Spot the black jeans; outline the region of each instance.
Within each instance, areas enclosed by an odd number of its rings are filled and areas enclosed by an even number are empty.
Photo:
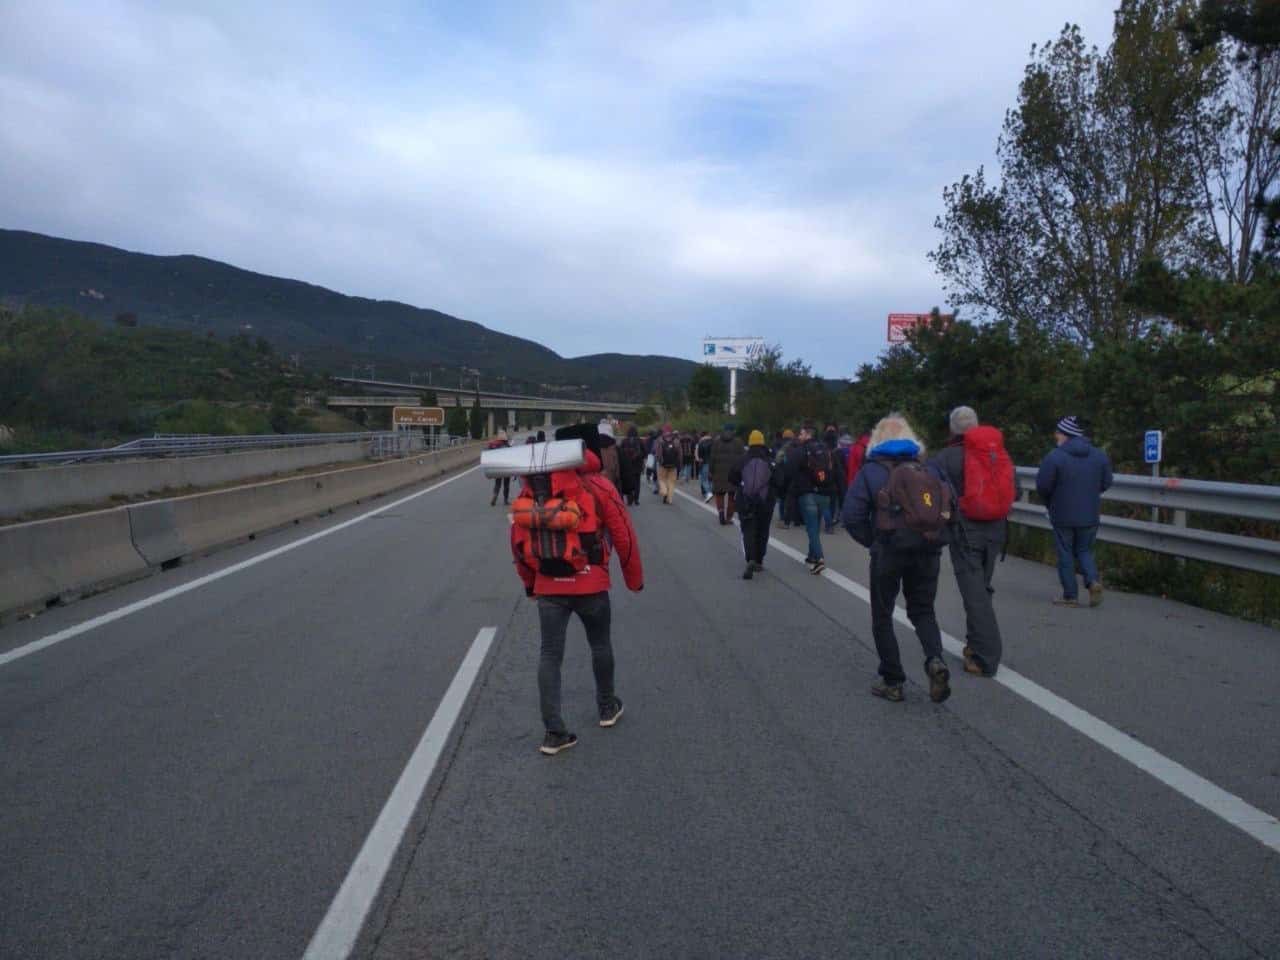
[[[893,620],[896,599],[901,586],[907,603],[907,615],[915,630],[922,645],[926,660],[942,656],[941,636],[934,609],[940,569],[940,550],[899,551],[877,541],[871,548],[870,584],[873,636],[880,663],[878,671],[887,684],[898,685],[905,681]]]
[[[770,533],[770,525],[775,502],[771,499],[762,503],[753,504],[745,510],[740,510],[739,515],[745,558],[749,563],[762,563],[766,552]]]
[[[495,501],[500,491],[503,495],[505,501],[509,499],[510,477],[494,478],[493,498]]]
[[[610,706],[614,699],[614,659],[610,639],[611,609],[608,591],[589,595],[544,596],[537,598],[541,629],[541,651],[538,677],[542,717],[546,731],[565,734],[566,728],[561,713],[561,667],[564,655],[567,630],[572,614],[576,613],[583,623],[591,650],[598,707]]]
[[[995,675],[1002,657],[1002,639],[992,600],[994,590],[991,583],[998,555],[1004,538],[971,528],[959,527],[953,532],[950,554],[958,588],[962,598],[966,615],[966,641],[974,658],[986,674]]]

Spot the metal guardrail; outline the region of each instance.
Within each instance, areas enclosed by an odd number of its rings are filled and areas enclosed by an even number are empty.
[[[1280,541],[1236,535],[1186,527],[1187,514],[1193,512],[1260,520],[1280,524],[1280,487],[1119,474],[1114,477],[1112,487],[1102,495],[1105,500],[1172,510],[1174,523],[1163,523],[1102,515],[1099,533],[1100,540],[1174,556],[1190,558],[1280,576]],[[1044,506],[1021,500],[1014,504],[1012,521],[1044,529],[1052,529]],[[1021,494],[1035,491],[1036,468],[1017,467],[1017,482]]]
[[[412,396],[331,396],[327,398],[326,405],[331,406],[376,407],[389,407],[402,406],[417,407],[422,405],[420,395]]]
[[[244,450],[303,446],[355,442],[369,442],[371,456],[388,456],[394,454],[380,454],[381,449],[391,449],[393,444],[411,444],[409,437],[417,436],[421,444],[411,452],[451,445],[458,440],[441,433],[425,441],[418,433],[402,432],[399,439],[394,431],[382,432],[361,432],[326,434],[296,434],[229,436],[162,434],[136,440],[111,448],[0,456],[0,467],[17,467],[40,464],[66,464],[146,457],[181,457]]]

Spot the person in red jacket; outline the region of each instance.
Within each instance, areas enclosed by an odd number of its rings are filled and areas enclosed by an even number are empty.
[[[870,431],[864,433],[850,446],[848,462],[846,466],[846,480],[847,488],[852,489],[857,475],[865,461],[867,451],[870,439]]]
[[[514,523],[511,528],[511,544],[517,572],[529,597],[537,598],[541,631],[541,648],[538,678],[542,717],[546,733],[539,750],[542,754],[552,756],[577,744],[577,737],[567,727],[561,714],[561,672],[567,629],[572,615],[576,613],[583,624],[591,650],[600,727],[614,727],[623,713],[623,705],[614,688],[614,661],[610,633],[611,620],[609,554],[615,552],[627,587],[635,593],[643,589],[643,570],[635,531],[619,492],[601,473],[597,427],[590,424],[564,428],[556,432],[556,440],[582,438],[586,447],[584,464],[576,468],[583,495],[593,498],[603,536],[598,537],[603,560],[569,576],[550,576],[528,563],[525,545],[532,532]]]

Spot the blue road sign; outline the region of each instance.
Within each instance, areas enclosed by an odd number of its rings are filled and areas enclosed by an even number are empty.
[[[1162,431],[1156,430],[1149,430],[1144,433],[1144,461],[1148,464],[1156,464],[1162,461]]]

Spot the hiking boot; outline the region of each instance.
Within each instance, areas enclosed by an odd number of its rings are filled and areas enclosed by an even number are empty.
[[[810,568],[810,572],[815,575],[821,574],[826,567],[825,561],[820,558],[813,562]]]
[[[761,572],[764,570],[764,566],[762,562],[755,562],[753,565],[757,572]]]
[[[925,666],[930,682],[930,699],[936,703],[942,703],[950,696],[951,692],[949,685],[949,670],[941,659],[935,657],[930,659]]]
[[[976,659],[969,655],[964,656],[964,671],[969,674],[980,677],[989,678],[993,676],[993,674],[986,672]]]
[[[871,692],[873,696],[879,697],[892,702],[903,702],[904,698],[903,688],[901,684],[888,684],[883,678],[879,678],[871,687]]]
[[[612,703],[605,707],[602,707],[599,712],[599,726],[605,728],[614,727],[624,712],[622,701],[615,697]]]
[[[491,499],[490,505],[492,506],[496,505],[497,495],[495,493]]]
[[[710,493],[705,495],[704,500],[705,503],[709,503],[714,499],[714,495]]]
[[[575,746],[578,741],[576,735],[570,732],[558,733],[548,731],[539,749],[540,753],[549,756],[553,756],[564,750]]]
[[[1087,589],[1090,597],[1089,606],[1094,607],[1100,606],[1103,600],[1103,585],[1098,581],[1088,586]]]
[[[1061,597],[1053,599],[1052,603],[1056,606],[1071,607],[1078,607],[1079,605],[1077,598],[1073,597]]]
[[[752,562],[748,562],[742,575],[742,579],[747,580],[751,580],[753,577],[755,566]]]

